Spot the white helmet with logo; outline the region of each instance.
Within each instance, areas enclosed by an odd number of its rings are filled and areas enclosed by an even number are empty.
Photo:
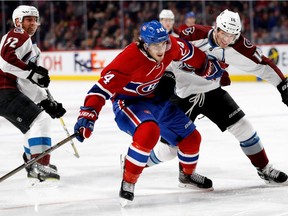
[[[16,26],[17,28],[15,20],[18,18],[21,24],[23,20],[23,17],[28,16],[29,16],[37,17],[37,24],[41,24],[39,22],[39,13],[37,9],[33,6],[24,5],[20,5],[13,11],[12,18],[15,28]]]
[[[236,39],[237,38],[240,36],[241,32],[241,27],[242,27],[240,18],[238,13],[230,11],[227,9],[226,9],[217,16],[216,23],[216,28],[219,28],[225,32],[228,33],[237,35]]]
[[[172,11],[167,9],[163,9],[160,13],[159,15],[159,19],[164,19],[162,18],[170,19],[174,20],[174,16],[175,17],[173,12]]]

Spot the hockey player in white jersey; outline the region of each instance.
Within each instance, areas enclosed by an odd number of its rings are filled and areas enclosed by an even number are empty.
[[[60,118],[66,111],[61,104],[48,98],[45,88],[47,88],[50,82],[49,75],[47,69],[37,65],[40,57],[40,51],[36,44],[33,44],[31,38],[35,33],[39,25],[39,12],[35,7],[27,5],[19,5],[13,12],[12,17],[15,28],[2,37],[0,47],[1,51],[0,60],[0,115],[9,121],[25,135],[24,155],[23,156],[25,162],[36,157],[51,146],[51,134],[50,130],[51,124],[51,118]],[[50,164],[50,155],[48,154],[27,168],[28,177],[42,181],[49,179],[58,180],[60,179],[56,166]]]
[[[240,143],[240,147],[256,169],[258,174],[266,183],[281,185],[287,184],[287,174],[272,167],[267,156],[263,145],[256,131],[246,117],[242,110],[228,93],[220,87],[230,84],[229,76],[224,73],[221,78],[209,79],[204,79],[198,76],[185,73],[186,70],[191,71],[186,65],[178,62],[173,62],[167,69],[174,72],[176,82],[171,79],[170,83],[176,83],[176,91],[171,100],[176,104],[194,121],[199,114],[203,114],[216,124],[223,133],[227,129]],[[261,50],[241,35],[241,21],[238,14],[226,9],[217,17],[215,27],[207,26],[195,25],[182,31],[180,36],[196,46],[206,53],[211,58],[215,58],[244,72],[251,73],[265,80],[277,88],[281,95],[283,103],[288,106],[288,81],[278,67],[270,60],[262,54]],[[161,162],[172,159],[177,155],[177,149],[170,146],[162,139],[155,147],[151,153],[147,166],[152,166]],[[203,176],[201,181],[197,178],[198,174],[195,173],[190,176],[182,175],[181,166],[179,176],[180,186],[187,187],[191,187],[206,188],[211,186],[207,178]],[[198,179],[197,183],[194,179]],[[229,71],[229,66],[226,71]]]

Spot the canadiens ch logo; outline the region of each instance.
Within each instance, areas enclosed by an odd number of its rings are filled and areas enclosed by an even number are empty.
[[[268,53],[268,55],[269,59],[271,59],[277,66],[279,59],[279,53],[277,49],[275,48],[271,48]]]
[[[147,83],[142,84],[140,85],[136,88],[136,92],[140,95],[144,96],[149,94],[153,92],[157,86],[158,83],[161,77],[159,78],[154,80]]]

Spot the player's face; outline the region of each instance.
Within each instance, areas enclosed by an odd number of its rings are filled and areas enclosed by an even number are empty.
[[[189,27],[195,24],[196,23],[196,19],[193,17],[188,17],[190,18],[186,18],[185,22],[188,27]]]
[[[39,25],[37,18],[38,17],[29,16],[25,16],[27,17],[23,17],[22,24],[22,28],[31,36],[33,36],[35,33]]]
[[[150,55],[158,62],[161,62],[163,60],[167,46],[167,42],[165,41],[160,43],[149,44],[147,50]]]
[[[225,48],[233,42],[236,36],[237,35],[233,34],[227,33],[220,29],[213,32],[215,32],[215,40],[217,41],[215,41],[221,48]]]
[[[162,18],[160,22],[163,26],[168,32],[172,30],[174,23],[174,19],[164,18]]]

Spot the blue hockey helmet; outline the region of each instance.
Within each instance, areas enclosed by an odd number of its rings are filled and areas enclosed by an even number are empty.
[[[167,32],[160,22],[159,22],[156,20],[152,20],[152,21],[144,23],[141,27],[140,34],[140,40],[148,44],[159,43],[170,40],[169,39],[169,36]]]

